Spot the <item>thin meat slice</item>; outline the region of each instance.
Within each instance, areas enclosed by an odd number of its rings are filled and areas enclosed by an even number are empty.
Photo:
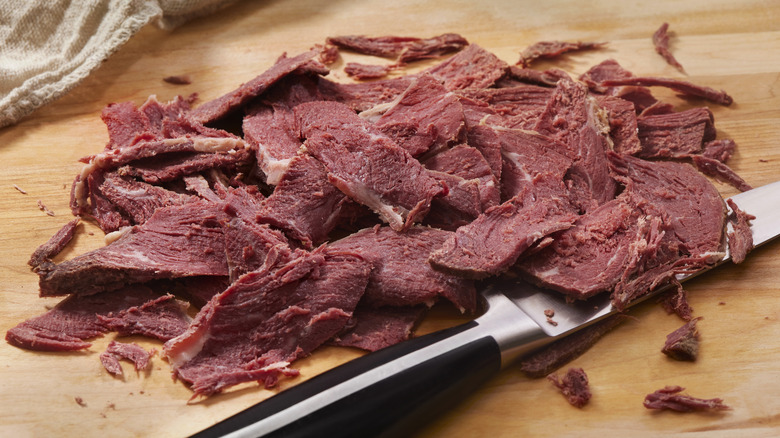
[[[349,76],[359,80],[374,79],[378,79],[386,76],[393,70],[393,66],[389,65],[367,64],[352,62],[348,62],[344,68],[344,72]]]
[[[327,43],[343,48],[349,49],[359,53],[396,59],[400,64],[423,59],[439,57],[451,52],[458,51],[468,44],[465,38],[457,34],[447,33],[441,35],[425,39],[413,37],[385,36],[379,37],[369,37],[362,35],[352,35],[328,38]]]
[[[733,98],[724,91],[719,91],[709,87],[699,85],[686,81],[672,78],[650,77],[639,77],[633,76],[628,78],[616,79],[611,79],[601,82],[601,85],[610,87],[615,86],[629,85],[650,87],[655,86],[665,87],[684,95],[699,97],[721,105],[728,106],[733,103]]]
[[[458,91],[457,95],[485,102],[500,118],[492,117],[484,122],[488,124],[520,129],[532,129],[538,118],[546,108],[548,102],[552,96],[553,89],[534,85],[519,85],[511,87],[476,89],[469,89]]]
[[[527,68],[533,60],[541,58],[555,58],[565,53],[576,51],[600,49],[608,43],[602,42],[583,42],[579,41],[575,42],[557,41],[540,41],[529,46],[522,51],[520,55],[520,59],[517,64]]]
[[[697,326],[697,323],[702,317],[691,319],[685,324],[668,335],[664,345],[660,351],[672,359],[683,361],[695,361],[698,356],[700,337]]]
[[[720,139],[714,140],[705,143],[703,147],[702,156],[725,163],[731,158],[736,148],[736,143],[730,139]]]
[[[301,154],[292,158],[286,170],[271,195],[259,205],[255,212],[257,221],[282,229],[290,238],[299,242],[305,247],[310,248],[325,241],[330,233],[339,223],[351,202],[346,195],[328,181],[328,173],[324,165],[310,155]]]
[[[55,265],[41,265],[39,272],[40,296],[50,296],[74,293],[84,295],[115,289],[131,283],[139,283],[155,279],[175,278],[188,276],[211,275],[223,276],[228,274],[223,233],[218,221],[218,205],[203,200],[185,205],[158,209],[143,225],[134,227],[111,244]]]
[[[712,113],[707,107],[701,107],[678,112],[648,115],[641,115],[636,119],[639,141],[642,149],[634,155],[646,158],[678,158],[701,153],[705,143],[714,140],[716,135]]]
[[[426,153],[434,154],[462,140],[465,123],[462,105],[456,96],[446,90],[442,84],[430,75],[422,75],[411,84],[407,90],[394,101],[384,108],[380,116],[376,118],[371,110],[361,113],[361,117],[374,122],[376,128],[394,140],[416,158]]]
[[[441,248],[431,254],[429,262],[437,268],[467,278],[480,279],[499,274],[511,267],[522,253],[536,242],[548,235],[571,227],[577,216],[567,197],[540,196],[533,200],[534,196],[519,194],[500,205],[487,210],[470,224],[458,228],[454,234],[444,242]]]
[[[719,398],[705,399],[683,394],[684,387],[676,386],[667,386],[647,395],[643,403],[646,408],[660,410],[670,410],[678,412],[713,411],[727,410],[731,408],[724,404],[723,400]]]
[[[172,294],[167,294],[138,306],[135,306],[115,312],[109,312],[105,314],[97,314],[98,321],[109,330],[115,332],[120,336],[140,335],[166,341],[182,334],[190,324],[191,320],[187,313],[188,303],[178,300]]]
[[[420,322],[425,313],[426,306],[406,307],[394,307],[372,308],[359,306],[355,311],[352,319],[343,330],[329,342],[333,345],[356,348],[371,352],[379,350],[409,339],[416,324]]]
[[[571,181],[572,199],[576,201],[582,211],[587,211],[614,198],[617,186],[610,174],[606,157],[606,152],[609,147],[607,136],[609,129],[608,123],[600,117],[600,110],[594,98],[589,96],[587,87],[583,84],[570,80],[560,80],[546,108],[538,120],[534,130],[553,139],[565,147],[556,151],[573,161],[568,177]]]
[[[752,189],[753,187],[749,184],[731,168],[721,161],[702,155],[690,155],[690,157],[698,169],[703,173],[711,176],[721,181],[723,181],[744,192]]]
[[[130,146],[141,140],[157,139],[164,138],[164,124],[179,122],[188,111],[196,96],[192,95],[187,100],[180,96],[165,104],[159,102],[155,96],[150,96],[145,103],[138,108],[131,102],[112,103],[106,106],[101,113],[101,118],[106,125],[109,136],[109,140],[105,149],[114,149]]]
[[[148,287],[137,285],[127,287],[116,293],[106,293],[87,296],[72,295],[59,302],[54,308],[43,314],[25,321],[7,331],[5,338],[10,344],[26,349],[40,351],[73,351],[88,348],[92,344],[86,341],[99,336],[110,330],[99,320],[99,315],[107,315],[141,305],[160,296]]]
[[[685,73],[683,66],[678,61],[671,52],[669,48],[669,34],[668,32],[669,24],[665,22],[652,34],[652,39],[656,52],[663,57],[666,62],[681,72]]]
[[[590,389],[587,375],[582,368],[570,368],[561,378],[556,374],[552,374],[546,377],[552,384],[558,388],[570,404],[578,408],[584,407],[589,401],[592,396]]]
[[[100,356],[101,363],[108,372],[116,376],[123,376],[123,371],[119,362],[120,359],[125,359],[132,362],[136,371],[146,370],[149,367],[152,354],[140,346],[134,343],[122,343],[115,341],[111,341],[106,350]]]
[[[370,123],[364,120],[343,104],[332,102],[312,102],[299,105],[294,110],[299,120],[307,151],[325,165],[330,182],[355,201],[372,209],[395,230],[407,230],[413,223],[422,219],[428,211],[433,197],[447,194],[447,187],[442,185],[416,160],[409,153],[394,142],[374,129]]]
[[[476,180],[480,203],[479,213],[500,203],[500,197],[499,182],[492,170],[490,165],[481,152],[475,148],[464,144],[456,146],[432,156],[424,162],[426,168],[436,171],[446,173],[457,176],[466,181]]]
[[[289,369],[290,362],[307,355],[340,331],[351,317],[368,281],[370,265],[354,254],[332,251],[318,251],[300,256],[284,263],[267,263],[262,267],[241,277],[226,290],[213,298],[199,313],[187,332],[167,342],[164,347],[165,356],[170,360],[176,377],[190,384],[195,395],[207,396],[239,383],[260,380],[267,387],[274,387],[280,375],[296,375],[296,371]]]
[[[213,169],[218,169],[225,171],[249,170],[250,165],[254,165],[253,155],[248,148],[241,148],[234,150],[230,150],[225,153],[195,152],[172,153],[161,156],[144,158],[118,168],[117,173],[124,176],[131,176],[152,184],[159,184],[174,181],[199,172],[206,172]]]
[[[728,219],[733,228],[728,233],[728,247],[732,262],[736,264],[743,262],[747,255],[753,248],[753,238],[750,225],[750,221],[756,218],[756,217],[741,210],[733,200],[727,199],[727,203],[731,210]]]
[[[475,282],[434,270],[427,262],[429,254],[453,234],[452,232],[420,226],[415,226],[403,233],[399,233],[388,227],[376,227],[362,230],[330,244],[330,248],[357,253],[371,264],[372,269],[363,300],[364,304],[371,307],[392,306],[415,306],[421,304],[431,307],[440,296],[449,300],[463,312],[473,313],[477,308]]]
[[[414,78],[409,76],[401,76],[396,78],[354,83],[341,83],[330,81],[321,77],[317,77],[317,90],[323,96],[323,100],[336,101],[346,105],[355,111],[360,112],[367,110],[381,104],[391,102],[404,92],[412,82]]]
[[[635,77],[632,73],[621,66],[618,62],[613,59],[608,59],[590,68],[590,69],[580,76],[580,80],[587,84],[589,89],[594,93],[618,97],[633,103],[638,114],[651,107],[659,102],[652,94],[649,88],[635,85],[611,86],[604,85],[604,82],[610,80],[620,80]]]
[[[449,90],[459,90],[469,88],[486,88],[492,85],[503,76],[508,68],[507,64],[490,52],[473,43],[455,55],[438,65],[425,70],[423,73],[429,73],[443,81],[445,87]]]
[[[596,98],[599,106],[607,112],[607,116],[609,127],[609,136],[612,141],[612,150],[620,153],[634,155],[638,154],[642,149],[642,145],[640,140],[637,116],[634,103],[622,98],[604,95]]]
[[[35,269],[43,263],[49,261],[63,250],[72,239],[79,224],[81,219],[77,217],[64,225],[45,243],[38,247],[33,253],[28,261],[28,265]]]
[[[244,105],[267,90],[272,85],[286,76],[304,67],[310,72],[323,75],[329,70],[315,59],[319,54],[319,50],[311,50],[291,58],[284,55],[278,59],[273,66],[253,79],[243,84],[233,91],[199,106],[190,112],[190,117],[195,121],[205,124],[221,119],[231,112]]]

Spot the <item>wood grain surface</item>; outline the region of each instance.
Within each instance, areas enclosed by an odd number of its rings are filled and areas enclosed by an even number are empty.
[[[203,101],[219,96],[263,71],[282,53],[298,54],[331,35],[348,34],[429,36],[456,31],[513,64],[524,47],[539,40],[608,41],[607,49],[568,55],[554,64],[576,75],[606,58],[613,58],[636,74],[682,78],[729,92],[736,102],[730,107],[712,106],[719,137],[735,139],[739,147],[730,165],[754,187],[780,179],[780,2],[772,1],[493,1],[244,1],[168,32],[149,25],[69,94],[0,133],[0,333],[48,309],[59,300],[38,298],[37,277],[26,264],[31,252],[71,218],[68,206],[70,184],[81,167],[77,159],[101,150],[108,138],[99,114],[109,102],[132,101],[140,105],[152,93],[162,101],[197,91]],[[610,334],[570,365],[582,367],[589,375],[594,398],[584,409],[572,408],[546,379],[528,379],[515,367],[508,368],[450,412],[419,429],[420,437],[677,436],[693,437],[780,436],[780,243],[757,249],[744,264],[724,266],[686,284],[702,336],[701,354],[697,363],[674,362],[659,352],[667,334],[683,323],[652,302],[630,311],[635,318]],[[250,384],[190,405],[190,390],[172,379],[167,362],[157,355],[149,372],[136,373],[125,363],[125,378],[114,378],[102,369],[98,357],[113,336],[109,334],[84,352],[59,354],[24,351],[0,341],[0,437],[185,437],[275,393]],[[666,385],[681,385],[693,396],[721,398],[733,409],[715,414],[681,414],[647,411],[642,405],[644,395]],[[283,382],[282,389],[359,355],[350,349],[324,348],[299,363],[301,377]],[[687,77],[669,66],[654,52],[650,36],[665,21],[670,23],[672,51],[685,68]],[[101,231],[86,220],[72,243],[56,260],[62,260],[104,245]],[[441,306],[423,323],[423,333],[467,320],[447,306]],[[697,100],[685,100],[660,89],[656,94],[683,109],[704,104]],[[190,86],[164,83],[162,77],[185,74],[193,78]],[[341,62],[335,65],[331,77],[346,81]],[[737,192],[729,186],[716,184],[726,197]],[[161,344],[132,338],[147,348],[159,348]],[[39,201],[54,213],[52,217],[39,209]],[[366,60],[353,54],[345,60]]]

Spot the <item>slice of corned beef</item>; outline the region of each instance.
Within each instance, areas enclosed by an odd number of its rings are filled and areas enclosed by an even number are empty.
[[[612,170],[627,187],[627,191],[647,200],[641,209],[652,218],[646,223],[653,245],[635,247],[624,276],[613,291],[613,304],[620,308],[652,289],[667,282],[678,272],[693,272],[715,262],[723,257],[723,236],[725,225],[725,205],[719,193],[709,180],[688,164],[671,162],[650,162],[634,157],[610,153],[609,157]]]
[[[74,214],[82,214],[96,207],[89,204],[91,189],[96,185],[90,178],[93,174],[113,170],[136,161],[165,154],[196,153],[230,154],[247,146],[242,139],[232,136],[226,137],[186,136],[177,138],[168,138],[160,140],[146,140],[138,142],[130,146],[108,150],[92,156],[84,158],[85,164],[79,175],[75,178],[71,192],[71,208]]]
[[[507,64],[490,52],[477,45],[472,43],[455,55],[440,64],[427,69],[422,73],[429,73],[444,82],[444,86],[449,90],[456,90],[468,88],[486,88],[492,85],[503,76],[508,68]]]
[[[669,46],[669,34],[668,32],[669,24],[665,22],[652,34],[652,41],[655,47],[656,52],[663,57],[663,58],[669,65],[673,66],[682,73],[685,73],[683,67],[670,51]]]
[[[563,182],[572,165],[572,160],[559,152],[566,147],[549,137],[533,132],[522,130],[496,128],[494,131],[502,153],[501,192],[501,199],[505,201],[528,191],[537,191],[537,186],[545,190],[538,195],[561,196],[565,191]],[[544,182],[550,182],[550,186],[538,186]],[[542,175],[551,175],[543,180]]]
[[[307,152],[323,163],[327,170],[330,182],[355,201],[369,207],[396,230],[406,229],[423,218],[428,211],[433,198],[447,193],[447,187],[442,185],[416,160],[407,152],[387,137],[376,131],[370,123],[364,120],[343,104],[332,102],[312,102],[299,105],[294,110],[299,121]]]
[[[711,255],[722,255],[723,247],[723,236],[726,215],[725,204],[716,187],[705,177],[700,174],[691,166],[685,163],[647,161],[629,156],[609,153],[611,169],[625,182],[629,181],[631,191],[647,199],[659,214],[663,212],[669,215],[673,231],[686,253],[693,258]]]
[[[725,163],[731,158],[736,148],[736,143],[730,139],[720,139],[714,140],[705,143],[703,147],[702,156]]]
[[[406,307],[392,307],[374,308],[359,306],[354,313],[352,318],[345,328],[328,343],[339,346],[357,348],[367,351],[376,351],[409,339],[416,324],[421,320],[425,313],[426,306]]]
[[[382,78],[388,75],[392,70],[394,66],[388,65],[367,64],[352,62],[348,62],[344,68],[344,72],[349,76],[359,80],[376,79]]]
[[[362,35],[348,35],[328,38],[327,42],[343,49],[347,49],[364,54],[396,59],[399,64],[423,59],[439,57],[461,49],[469,43],[459,34],[447,33],[435,37],[427,38],[392,36],[370,37]]]
[[[722,161],[702,155],[689,155],[689,156],[699,171],[731,185],[741,191],[747,191],[752,189],[752,186],[748,183],[732,169]]]
[[[499,183],[488,162],[480,151],[473,147],[462,144],[436,154],[424,161],[425,168],[457,176],[465,180],[477,180],[480,200],[480,212],[500,203],[500,196]]]
[[[500,143],[492,127],[487,125],[486,120],[499,117],[496,111],[489,107],[488,103],[468,98],[462,96],[460,100],[463,107],[466,124],[467,144],[478,150],[482,155],[488,164],[496,179],[500,181],[501,176],[502,160]]]
[[[330,81],[321,77],[317,77],[317,88],[324,100],[341,102],[357,112],[361,112],[381,104],[391,102],[404,92],[414,80],[414,76],[401,76],[396,78],[356,83],[341,83]]]
[[[711,111],[705,107],[700,107],[678,112],[650,115],[641,115],[637,117],[638,135],[642,150],[635,155],[645,158],[666,158],[683,157],[688,155],[701,153],[704,143],[715,139],[716,134]]]
[[[214,275],[223,276],[228,274],[223,233],[218,221],[219,205],[201,200],[181,206],[159,208],[143,225],[134,227],[122,235],[119,239],[108,245],[55,265],[41,265],[39,272],[40,296],[48,296],[68,294],[88,295],[107,290],[116,289],[130,283],[141,283],[149,280],[204,275]]]
[[[583,299],[604,291],[611,290],[622,277],[633,246],[647,243],[648,237],[638,222],[646,219],[633,198],[626,194],[618,197],[579,217],[572,227],[555,235],[552,243],[519,263],[519,267],[530,281],[538,285],[564,293],[574,298]]]
[[[317,61],[318,50],[311,50],[291,58],[284,55],[278,59],[273,66],[253,79],[243,84],[236,89],[220,97],[200,105],[190,112],[190,117],[200,123],[207,124],[219,120],[240,107],[245,105],[254,98],[260,95],[276,82],[288,75],[304,67],[311,73],[323,75],[328,73],[328,69]]]
[[[145,223],[158,208],[169,206],[180,206],[198,199],[193,196],[179,193],[146,183],[137,181],[132,178],[120,176],[117,172],[97,172],[90,176],[94,181],[90,189],[90,204],[93,208],[91,214],[98,222],[104,232],[116,231],[120,226],[131,225],[139,225]]]
[[[149,368],[152,353],[135,343],[123,343],[112,340],[105,351],[100,356],[101,362],[106,370],[110,373],[116,376],[123,376],[123,371],[119,361],[121,359],[125,359],[132,362],[136,371],[141,371]]]
[[[102,110],[101,118],[106,125],[110,139],[105,149],[113,149],[130,146],[141,140],[164,138],[163,132],[164,123],[179,120],[184,114],[190,110],[190,106],[195,98],[195,94],[186,100],[180,96],[165,104],[160,103],[155,96],[150,96],[144,104],[137,108],[132,102],[111,103]]]
[[[487,123],[509,128],[526,129],[532,129],[535,125],[538,118],[545,109],[554,91],[550,88],[533,85],[520,85],[511,87],[475,89],[469,89],[458,91],[458,95],[485,102],[493,109],[500,118],[491,118]]]
[[[718,398],[706,399],[694,397],[686,394],[682,394],[684,387],[676,386],[667,386],[652,393],[646,396],[643,404],[647,409],[666,410],[670,410],[679,412],[712,411],[727,410],[731,408],[724,404],[722,399]]]
[[[347,204],[351,203],[347,196],[328,181],[328,173],[322,163],[310,155],[300,154],[291,159],[289,165],[271,195],[259,205],[255,213],[257,221],[277,227],[285,231],[289,237],[299,242],[305,247],[310,248],[325,241],[332,230],[338,225]]]
[[[693,309],[688,300],[688,295],[686,291],[679,282],[673,280],[673,284],[677,287],[663,294],[658,300],[668,314],[675,314],[685,321],[690,321],[693,317]]]
[[[214,297],[198,314],[186,333],[167,342],[164,347],[165,354],[170,361],[176,377],[190,384],[195,394],[206,396],[242,382],[261,381],[268,387],[274,386],[280,374],[293,375],[298,373],[288,368],[291,361],[306,356],[341,330],[350,318],[367,284],[370,270],[370,264],[353,254],[334,251],[318,251],[310,253],[301,252],[300,256],[285,263],[267,263],[262,267],[241,277],[222,293]]]
[[[480,279],[499,274],[509,268],[525,250],[544,237],[555,232],[569,228],[578,216],[562,190],[560,196],[536,196],[530,189],[497,206],[490,208],[471,223],[461,227],[445,241],[441,248],[432,253],[429,262],[439,269],[468,278]],[[546,185],[564,184],[549,174],[544,176]]]
[[[637,113],[640,113],[658,102],[647,87],[633,85],[615,86],[607,86],[603,83],[608,80],[614,80],[630,78],[634,76],[631,72],[625,69],[621,66],[613,59],[609,59],[592,67],[582,75],[580,76],[580,80],[587,84],[590,90],[595,93],[604,94],[621,98],[634,103]]]
[[[733,103],[733,98],[724,91],[719,91],[710,87],[698,85],[684,80],[670,78],[652,77],[642,77],[632,76],[632,77],[617,79],[610,79],[602,82],[601,84],[608,87],[628,85],[641,86],[647,87],[658,86],[668,88],[676,92],[689,96],[698,97],[721,105],[728,106]]]
[[[251,148],[255,150],[258,165],[265,175],[266,183],[272,185],[278,184],[290,161],[298,152],[302,144],[298,134],[295,129],[295,120],[291,109],[285,106],[270,106],[263,104],[252,107],[243,122],[243,129],[245,137]]]
[[[522,68],[514,65],[509,68],[505,77],[495,83],[498,88],[508,87],[512,87],[523,84],[528,84],[546,87],[555,87],[558,81],[563,78],[570,78],[569,74],[562,70],[555,68],[544,70],[537,70],[529,68]]]
[[[149,183],[156,184],[173,181],[195,173],[208,171],[212,169],[222,169],[228,171],[235,171],[239,169],[247,170],[254,165],[254,156],[249,149],[242,148],[224,153],[208,153],[190,152],[166,154],[162,156],[142,159],[121,167],[116,171],[121,175],[133,176]]]
[[[584,407],[589,401],[592,396],[589,386],[588,377],[582,368],[569,368],[562,378],[555,374],[548,375],[547,378],[554,386],[560,390],[563,395],[571,405],[580,408]]]
[[[173,295],[167,294],[156,299],[148,301],[142,304],[117,311],[113,311],[103,314],[97,314],[98,321],[109,330],[115,332],[120,336],[140,335],[166,341],[183,333],[189,326],[191,319],[187,313],[188,303],[178,300]]]
[[[641,151],[642,147],[638,133],[638,125],[635,105],[631,102],[621,98],[613,96],[602,95],[596,97],[599,106],[607,112],[607,117],[609,125],[609,136],[612,141],[612,150],[620,153],[634,155]]]
[[[225,238],[226,254],[231,280],[235,280],[240,276],[262,266],[269,254],[276,249],[275,254],[281,254],[278,250],[289,251],[289,242],[282,232],[271,229],[269,225],[259,223],[257,219],[257,212],[262,208],[263,202],[261,195],[254,195],[243,189],[236,189],[230,191],[224,202],[223,209],[225,216],[221,221]]]
[[[28,261],[28,265],[35,269],[43,263],[50,260],[62,251],[67,244],[71,241],[81,220],[78,216],[64,225],[46,242],[38,247],[33,253]]]
[[[590,97],[586,86],[572,80],[560,80],[557,85],[555,91],[546,108],[538,120],[534,130],[555,140],[566,148],[556,151],[573,161],[568,177],[571,181],[572,199],[577,203],[581,210],[586,211],[614,198],[617,186],[610,174],[605,154],[608,147],[606,134],[610,131],[607,122],[600,117],[600,110],[594,98]]]
[[[589,42],[541,41],[533,44],[524,49],[520,54],[520,58],[517,64],[527,68],[531,64],[533,60],[542,58],[546,59],[559,57],[565,53],[576,51],[600,49],[608,43],[601,42]]]
[[[378,117],[372,116],[372,110],[361,113],[361,116],[375,123],[376,128],[394,140],[415,158],[427,153],[433,154],[462,140],[465,125],[463,109],[457,97],[446,90],[442,84],[430,75],[421,75],[396,100],[384,107]]]
[[[433,227],[445,230],[452,231],[471,222],[479,216],[483,211],[480,193],[480,182],[476,179],[468,179],[448,173],[430,170],[430,175],[449,188],[446,195],[437,197],[432,200],[430,209],[421,223]]]
[[[88,348],[91,344],[85,341],[99,336],[110,330],[99,320],[99,315],[109,315],[157,299],[159,295],[146,286],[132,285],[118,291],[87,296],[72,295],[59,302],[54,308],[43,314],[25,321],[10,329],[4,338],[12,345],[26,349],[40,351],[72,351]]]
[[[473,281],[460,278],[433,269],[427,262],[430,253],[451,236],[452,232],[420,226],[415,226],[403,233],[399,233],[388,227],[376,227],[362,230],[330,244],[330,247],[342,251],[354,252],[371,263],[372,269],[363,302],[373,307],[390,306],[412,306],[424,304],[430,307],[441,295],[452,302],[463,312],[474,312],[476,308],[476,290]]]
[[[673,359],[683,361],[695,361],[698,355],[700,336],[697,327],[697,323],[702,317],[690,319],[686,324],[667,335],[665,343],[661,350],[662,353]]]
[[[746,256],[753,249],[753,238],[751,228],[749,222],[757,217],[742,211],[733,200],[728,199],[727,203],[731,210],[728,219],[732,226],[732,230],[728,232],[728,247],[732,262],[736,264],[743,262]]]

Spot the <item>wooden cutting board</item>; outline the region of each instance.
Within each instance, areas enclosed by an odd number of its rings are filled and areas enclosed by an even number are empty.
[[[302,2],[245,1],[169,32],[148,26],[67,96],[0,132],[0,333],[48,309],[59,300],[37,298],[37,277],[25,264],[32,251],[71,218],[68,205],[70,183],[81,167],[78,158],[100,151],[108,138],[99,113],[108,102],[132,101],[140,105],[152,93],[162,101],[196,92],[205,100],[219,96],[267,69],[282,52],[298,54],[331,35],[348,34],[429,36],[456,31],[513,64],[522,48],[538,40],[609,41],[606,50],[568,55],[555,65],[576,74],[609,57],[637,74],[676,77],[728,91],[736,101],[731,107],[712,106],[719,137],[735,139],[739,147],[730,165],[755,187],[780,179],[780,3],[761,1],[658,1],[649,2],[573,1],[313,1]],[[571,407],[546,379],[529,380],[515,367],[508,368],[452,411],[419,430],[423,437],[530,436],[656,436],[664,432],[680,436],[777,436],[780,432],[780,245],[775,243],[756,250],[744,264],[725,266],[686,284],[702,335],[701,357],[694,363],[673,362],[659,352],[667,334],[683,323],[651,302],[631,311],[634,317],[570,365],[582,367],[589,375],[594,398],[583,410]],[[113,378],[102,369],[98,357],[113,336],[105,336],[84,352],[59,354],[24,351],[0,341],[0,436],[185,437],[275,393],[250,384],[190,405],[191,391],[171,378],[167,362],[157,355],[149,372],[136,373],[125,363],[125,378]],[[715,414],[681,414],[647,411],[642,405],[644,395],[666,385],[681,385],[693,396],[722,398],[733,409]],[[355,351],[325,347],[298,364],[302,376],[282,383],[282,389],[359,355]],[[687,71],[686,77],[665,63],[653,50],[650,36],[666,20],[674,33],[670,46]],[[103,245],[102,233],[88,221],[58,261]],[[435,309],[419,330],[423,333],[467,320],[445,305]],[[660,90],[656,94],[683,108],[704,104]],[[179,86],[163,83],[163,76],[189,74],[193,83]],[[332,77],[344,81],[343,62],[334,66]],[[131,338],[147,348],[160,348],[160,344]],[[737,192],[729,186],[717,184],[726,197]],[[51,217],[39,209],[39,202],[55,214]],[[353,55],[346,60],[367,60]]]

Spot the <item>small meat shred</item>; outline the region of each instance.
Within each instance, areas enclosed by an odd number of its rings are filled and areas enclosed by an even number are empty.
[[[369,79],[377,79],[388,75],[393,67],[389,65],[367,64],[353,62],[349,62],[344,69],[345,73],[351,77],[362,80]]]
[[[707,399],[699,398],[681,393],[685,388],[678,386],[667,386],[646,396],[643,404],[647,409],[666,410],[670,410],[678,412],[711,411],[718,411],[731,409],[730,407],[724,404],[722,399],[718,398]]]
[[[142,371],[149,367],[151,357],[155,350],[147,351],[142,347],[134,343],[122,343],[115,341],[111,341],[106,350],[100,356],[101,363],[108,372],[116,376],[123,376],[123,370],[118,360],[125,359],[131,361],[134,365],[135,371]]]
[[[661,351],[670,358],[681,361],[695,361],[698,355],[700,336],[696,324],[702,317],[692,319],[682,326],[668,335],[665,343]]]
[[[570,368],[562,378],[555,374],[548,375],[547,378],[552,384],[558,388],[570,404],[578,408],[583,408],[589,401],[592,395],[589,386],[588,377],[582,368]]]
[[[600,84],[607,86],[623,86],[627,85],[640,86],[662,86],[683,94],[702,98],[721,105],[728,106],[733,103],[733,98],[724,91],[719,91],[709,87],[697,85],[690,82],[677,79],[654,77],[629,77],[627,78],[606,80]]]
[[[45,243],[37,248],[32,255],[28,263],[31,267],[36,268],[44,262],[56,256],[70,241],[73,237],[76,229],[81,219],[77,217],[66,224]]]
[[[565,53],[575,51],[599,49],[605,46],[607,42],[587,42],[541,41],[531,45],[522,51],[520,55],[520,60],[516,63],[523,67],[527,67],[531,64],[533,60],[541,58],[555,58]]]
[[[656,52],[664,58],[668,64],[673,66],[681,72],[685,73],[682,65],[677,60],[671,52],[669,48],[669,34],[668,32],[669,24],[665,22],[659,28],[653,35],[652,39]]]
[[[743,262],[746,256],[753,249],[753,237],[749,221],[757,218],[741,210],[733,200],[729,199],[726,201],[732,211],[728,219],[734,229],[728,233],[728,246],[732,262],[736,264]]]
[[[176,85],[187,85],[192,83],[190,75],[173,75],[162,78],[164,82]]]

